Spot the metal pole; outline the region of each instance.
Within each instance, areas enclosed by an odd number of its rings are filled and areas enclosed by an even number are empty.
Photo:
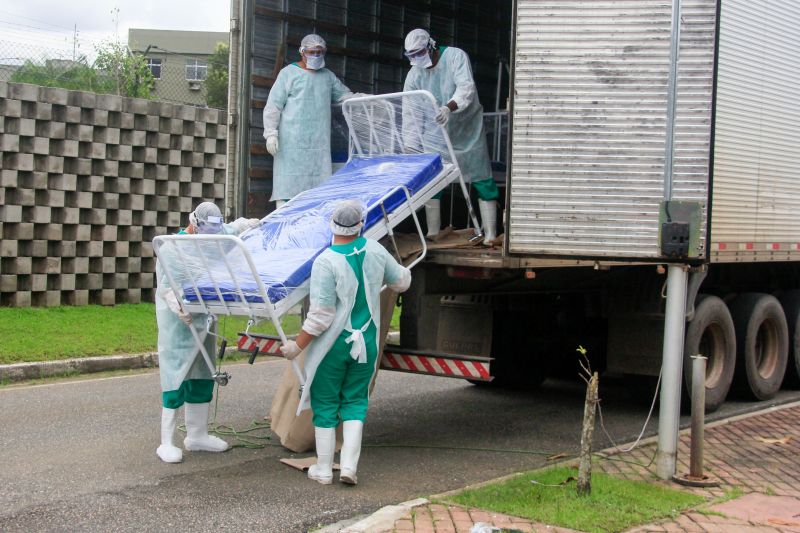
[[[667,92],[667,112],[665,154],[665,162],[663,174],[664,180],[664,198],[667,202],[672,198],[673,166],[673,148],[677,90],[677,73],[679,57],[680,34],[681,4],[680,0],[673,0],[671,24],[669,70]]]
[[[692,393],[691,416],[691,439],[690,462],[690,477],[699,479],[703,477],[704,433],[706,364],[707,358],[701,355],[692,356]]]
[[[670,265],[668,271],[666,311],[663,347],[662,382],[660,397],[658,445],[656,459],[657,476],[662,479],[671,479],[676,471],[677,446],[679,425],[680,401],[686,301],[688,273],[685,265]]]

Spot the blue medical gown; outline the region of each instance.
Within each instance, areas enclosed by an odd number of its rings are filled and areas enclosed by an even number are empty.
[[[270,134],[267,117],[269,107],[273,106],[280,110],[280,121],[278,127],[279,149],[274,158],[272,200],[288,200],[299,193],[317,186],[332,173],[330,148],[331,116],[331,105],[352,92],[329,70],[324,68],[316,71],[305,70],[296,63],[283,67],[270,91],[265,110],[265,138]]]
[[[492,177],[491,167],[483,121],[483,108],[479,101],[468,56],[463,50],[452,47],[441,48],[438,64],[429,69],[413,66],[405,78],[404,91],[425,90],[431,92],[440,107],[454,99],[459,109],[452,113],[446,127],[463,177],[466,182],[481,181]]]

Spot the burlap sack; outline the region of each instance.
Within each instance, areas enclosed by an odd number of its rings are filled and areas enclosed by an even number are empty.
[[[311,409],[303,410],[300,415],[296,417],[296,412],[300,399],[299,382],[291,366],[287,364],[280,383],[274,397],[269,413],[272,431],[280,438],[281,445],[292,451],[300,453],[313,450],[315,443]],[[381,327],[379,351],[379,360],[383,352],[386,338],[397,298],[397,292],[386,289],[381,295]],[[341,424],[337,430],[337,450],[341,444]],[[304,353],[300,353],[297,359],[302,369],[304,362]],[[377,372],[377,368],[370,386],[370,393],[374,388]]]

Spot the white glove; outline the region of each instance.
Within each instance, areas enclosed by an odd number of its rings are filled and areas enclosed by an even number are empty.
[[[448,122],[451,111],[449,107],[445,105],[445,106],[440,107],[435,119],[436,122],[441,125],[445,125]]]
[[[276,155],[279,149],[278,136],[275,134],[266,137],[266,148],[269,153],[274,156]]]
[[[248,230],[259,226],[261,220],[256,218],[249,219],[241,217],[230,223],[237,235],[242,233]]]
[[[296,358],[302,351],[302,350],[297,344],[295,340],[290,340],[285,344],[280,347],[280,351],[287,360],[292,360]]]
[[[162,293],[162,297],[165,301],[172,312],[178,315],[178,316],[188,327],[192,322],[192,318],[190,313],[184,311],[179,302],[173,290],[170,289]]]

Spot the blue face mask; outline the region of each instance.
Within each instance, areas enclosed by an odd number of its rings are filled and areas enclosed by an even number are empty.
[[[305,59],[307,68],[313,70],[317,70],[323,68],[325,64],[324,56],[306,56]]]

